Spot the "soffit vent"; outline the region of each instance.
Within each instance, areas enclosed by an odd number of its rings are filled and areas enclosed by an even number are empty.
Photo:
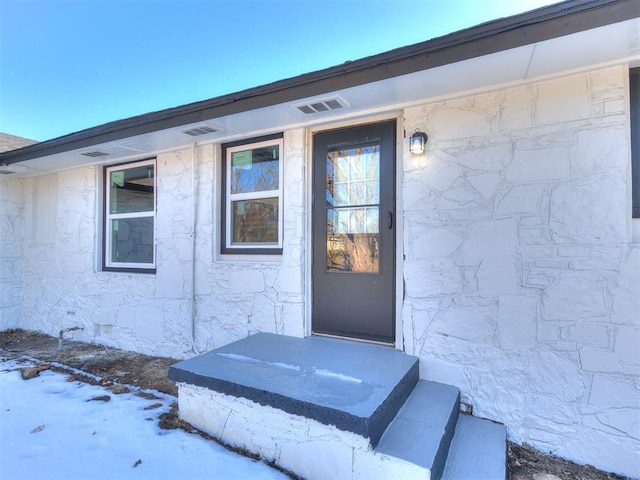
[[[81,155],[93,158],[98,157],[104,156],[108,156],[110,154],[109,153],[98,151],[87,151],[89,152],[85,152],[81,153]]]
[[[208,126],[204,126],[200,127],[196,127],[182,132],[190,136],[196,136],[203,135],[216,132],[218,131],[217,129]]]
[[[349,107],[348,105],[342,98],[336,97],[332,97],[332,98],[315,101],[307,104],[299,105],[295,106],[298,110],[306,115],[319,113],[341,109]]]

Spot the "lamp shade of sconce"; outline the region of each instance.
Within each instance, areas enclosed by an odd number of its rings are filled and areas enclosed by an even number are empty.
[[[424,153],[426,144],[428,139],[427,134],[416,129],[415,133],[411,134],[410,140],[409,149],[411,153],[415,155],[419,155]]]

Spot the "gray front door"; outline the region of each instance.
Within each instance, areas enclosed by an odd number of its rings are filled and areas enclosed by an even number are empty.
[[[395,342],[394,300],[395,296],[395,134],[396,130],[395,121],[380,123],[319,133],[314,136],[313,159],[313,208],[312,331],[316,333],[387,343]]]

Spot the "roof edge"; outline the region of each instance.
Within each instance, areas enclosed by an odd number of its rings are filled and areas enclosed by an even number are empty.
[[[513,16],[495,20],[439,37],[339,65],[205,100],[118,120],[0,154],[0,165],[6,165],[138,135],[198,122],[308,97],[428,69],[571,34],[639,17],[640,13],[637,0],[570,0]]]

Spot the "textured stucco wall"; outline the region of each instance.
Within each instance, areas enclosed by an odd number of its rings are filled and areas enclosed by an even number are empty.
[[[19,327],[22,313],[22,280],[24,232],[24,190],[22,181],[10,175],[0,175],[0,329],[14,328]]]
[[[637,453],[640,446],[640,245],[631,245],[630,170],[627,69],[618,67],[406,110],[405,125],[407,133],[419,128],[430,135],[427,153],[420,157],[405,156],[403,185],[405,232],[404,238],[406,298],[403,311],[405,351],[421,357],[421,376],[459,386],[464,400],[474,405],[474,414],[507,423],[511,438],[567,458],[640,477]]]

